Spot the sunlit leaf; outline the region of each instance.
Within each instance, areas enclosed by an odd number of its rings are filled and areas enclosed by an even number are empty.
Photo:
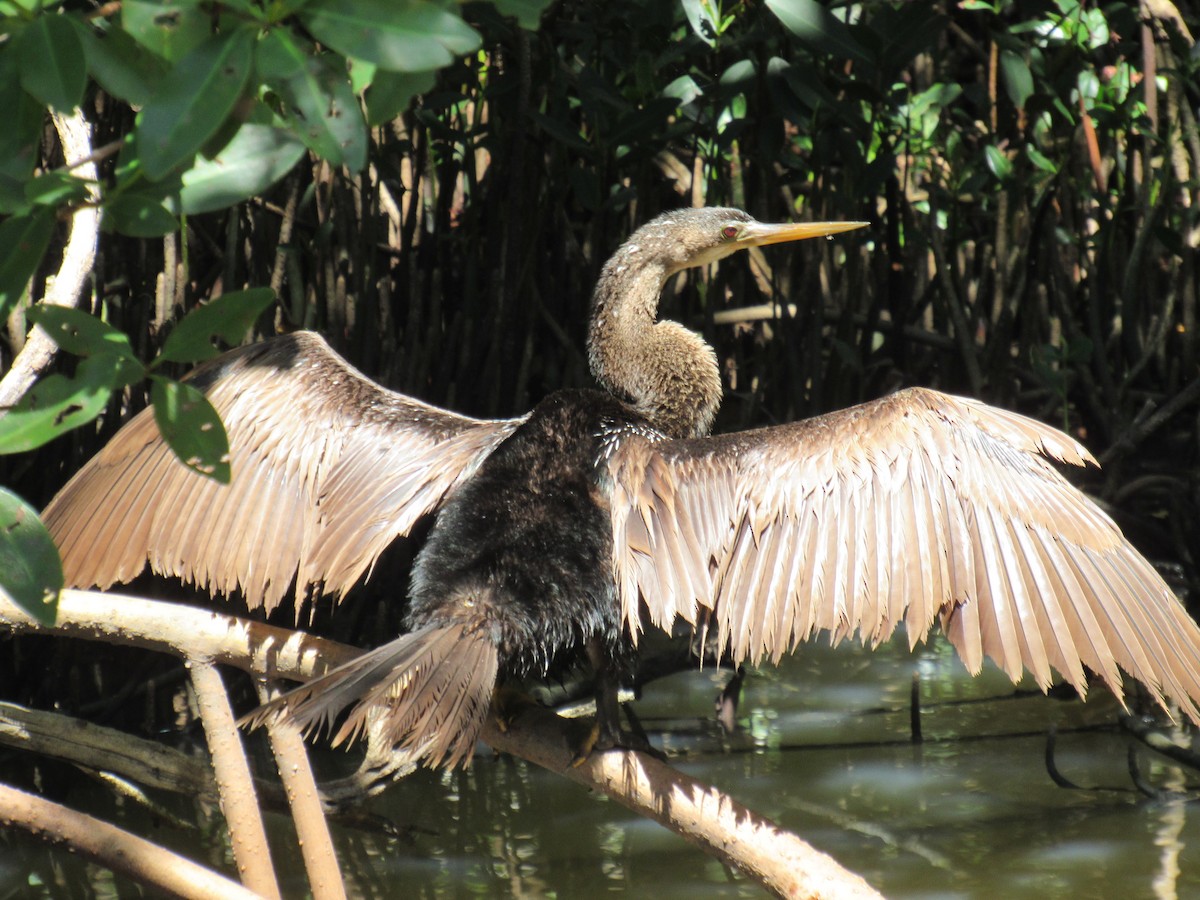
[[[269,288],[255,288],[225,294],[197,307],[177,324],[166,339],[159,359],[178,362],[191,363],[213,358],[222,351],[213,342],[219,339],[228,344],[236,344],[242,339],[258,317],[274,301],[274,291]]]
[[[111,27],[99,34],[86,23],[74,17],[67,17],[76,26],[83,45],[89,71],[106,92],[135,106],[143,106],[150,99],[154,86],[168,69],[167,63],[135,40],[125,28]]]
[[[686,106],[702,96],[704,91],[690,75],[683,75],[670,82],[662,91],[663,95],[675,98],[680,106]]]
[[[720,76],[719,83],[723,89],[734,92],[746,89],[752,85],[756,78],[756,67],[753,60],[745,59],[731,64]]]
[[[102,353],[114,354],[136,361],[136,357],[127,335],[93,315],[75,308],[44,304],[39,304],[31,307],[26,314],[29,321],[40,326],[59,347],[75,355],[84,357]]]
[[[146,176],[152,180],[160,179],[194,155],[208,139],[216,133],[232,110],[246,84],[251,68],[254,33],[248,29],[240,29],[231,33],[217,35],[197,47],[180,61],[164,78],[141,114],[137,132],[138,153]]]
[[[51,171],[37,177],[24,185],[24,194],[27,201],[32,204],[48,206],[56,206],[84,200],[89,196],[86,182],[65,172]]]
[[[197,159],[193,167],[183,175],[182,186],[179,197],[180,211],[189,215],[222,209],[262,192],[284,176],[305,153],[305,146],[287,131],[265,125],[244,124],[230,143],[212,160]]]
[[[830,56],[847,58],[869,63],[871,59],[868,53],[852,35],[849,28],[815,0],[766,0],[766,5],[779,19],[785,27],[813,49]]]
[[[350,58],[348,64],[351,86],[356,95],[361,95],[371,86],[374,81],[377,70],[375,64],[365,61]]]
[[[1007,180],[1012,174],[1013,168],[1012,163],[1006,154],[999,148],[993,145],[988,145],[985,149],[985,156],[989,170],[1001,181]]]
[[[104,409],[113,390],[137,380],[142,374],[141,366],[128,357],[114,353],[97,353],[81,360],[73,377],[55,374],[38,381],[7,413],[0,417],[0,453],[17,453],[35,449],[67,432],[92,420]]]
[[[450,10],[426,0],[313,0],[300,11],[301,20],[320,42],[348,56],[369,61],[384,69],[405,72],[417,72],[438,69],[450,64],[457,56],[477,49],[481,42],[478,33]]]
[[[713,0],[681,0],[682,7],[694,34],[710,47],[715,47],[719,31],[719,22],[715,19],[716,11],[713,7]]]
[[[54,210],[42,207],[26,215],[11,217],[0,224],[0,322],[5,319],[22,296],[48,245],[54,230],[55,216]]]
[[[123,0],[121,7],[121,27],[138,43],[156,55],[170,61],[179,60],[209,38],[212,32],[211,16],[201,7],[199,0]]]
[[[1025,153],[1032,163],[1040,170],[1049,174],[1057,174],[1058,170],[1058,166],[1051,160],[1039,151],[1031,144],[1026,144],[1024,147]]]
[[[16,48],[20,59],[20,83],[28,92],[46,105],[67,114],[81,102],[86,84],[86,65],[82,43],[75,29],[65,16],[47,13],[38,16],[18,35]]]
[[[270,84],[284,102],[292,131],[312,150],[335,166],[345,165],[353,171],[360,170],[366,163],[367,127],[346,72],[335,69],[325,57],[306,54],[285,31],[276,28],[259,44],[256,60],[259,72]]]
[[[0,487],[0,590],[18,606],[45,625],[53,625],[56,619],[58,596],[65,583],[61,559],[52,539],[33,508],[8,490]]]
[[[200,390],[188,384],[159,376],[152,376],[151,395],[155,418],[161,434],[178,458],[192,470],[226,485],[230,481],[229,448],[227,434],[216,411]]]

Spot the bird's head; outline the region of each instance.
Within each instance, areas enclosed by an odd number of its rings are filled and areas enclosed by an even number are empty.
[[[622,249],[625,255],[659,260],[665,263],[667,276],[686,268],[705,265],[747,248],[836,234],[866,226],[865,222],[816,222],[769,224],[762,223],[737,208],[705,207],[675,210],[663,214],[645,225],[633,235]]]

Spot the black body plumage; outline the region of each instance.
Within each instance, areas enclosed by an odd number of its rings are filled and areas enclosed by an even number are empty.
[[[331,725],[344,708],[353,707],[334,739],[335,744],[378,726],[380,738],[398,749],[401,760],[451,766],[468,763],[498,683],[510,678],[556,676],[586,660],[593,668],[597,686],[599,741],[608,746],[623,741],[615,692],[632,659],[632,641],[624,627],[613,569],[608,457],[625,436],[654,441],[663,436],[620,401],[600,391],[563,390],[549,396],[483,460],[475,474],[447,498],[413,567],[405,634],[260,708],[249,720],[257,724],[280,710],[309,730]]]
[[[623,638],[616,587],[612,571],[612,526],[600,466],[604,446],[622,426],[645,434],[650,427],[609,395],[596,391],[572,390],[553,393],[536,406],[529,418],[486,459],[474,477],[449,498],[414,566],[407,626],[412,630],[464,621],[483,629],[497,645],[501,677],[542,676],[574,663],[581,648],[597,640],[604,655],[615,660],[628,640]]]

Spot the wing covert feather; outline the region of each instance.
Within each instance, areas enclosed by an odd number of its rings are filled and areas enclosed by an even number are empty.
[[[310,587],[338,597],[368,571],[385,548],[443,501],[522,420],[478,420],[448,412],[386,389],[369,380],[332,351],[320,336],[304,331],[233,351],[198,368],[189,378],[217,408],[230,438],[231,485],[223,486],[182,466],[160,437],[150,408],[135,416],[53,499],[42,515],[62,553],[68,585],[105,587],[133,579],[149,564],[153,570],[223,593],[243,590],[249,604],[272,610],[295,583],[301,595]]]
[[[836,641],[854,634],[874,644],[886,639],[902,621],[915,645],[938,620],[971,671],[988,656],[1016,681],[1027,668],[1044,689],[1055,671],[1084,693],[1090,668],[1123,699],[1121,670],[1144,683],[1160,703],[1169,697],[1200,722],[1200,631],[1161,578],[1103,511],[1065,480],[1050,460],[1079,465],[1095,462],[1084,448],[1058,430],[1011,412],[924,389],[909,389],[877,401],[790,425],[707,438],[654,442],[635,437],[624,440],[608,461],[613,487],[614,563],[626,626],[636,639],[644,611],[650,623],[669,630],[676,617],[693,623],[710,615],[724,651],[736,661],[775,658],[822,629]]]

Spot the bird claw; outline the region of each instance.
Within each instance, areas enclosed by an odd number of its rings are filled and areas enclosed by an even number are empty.
[[[665,753],[653,746],[637,718],[631,710],[626,710],[632,726],[632,730],[625,730],[617,724],[602,721],[602,717],[598,716],[576,752],[570,764],[571,768],[577,768],[589,759],[593,753],[614,750],[644,753],[660,761],[666,761]]]

